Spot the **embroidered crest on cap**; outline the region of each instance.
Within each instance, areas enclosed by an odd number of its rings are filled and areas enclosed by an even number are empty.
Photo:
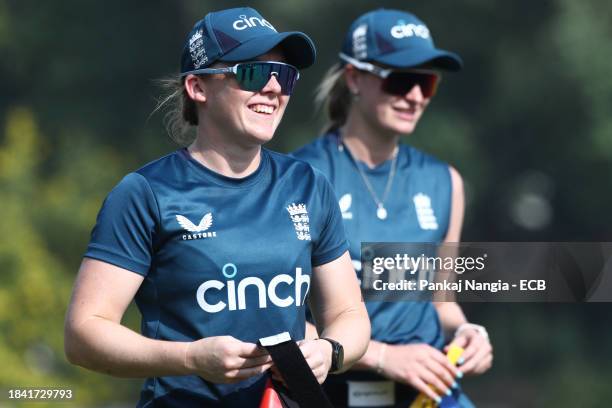
[[[203,34],[203,30],[201,29],[194,33],[188,41],[190,54],[195,68],[196,69],[207,63],[208,59],[204,45]]]

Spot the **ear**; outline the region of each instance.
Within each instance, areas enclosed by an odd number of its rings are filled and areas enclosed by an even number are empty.
[[[344,69],[345,69],[345,77],[346,83],[350,93],[353,95],[358,95],[360,92],[360,82],[361,76],[358,70],[350,64],[347,64]]]
[[[195,75],[189,74],[184,80],[184,85],[186,90],[188,94],[191,99],[197,102],[207,102],[205,84],[203,80]]]

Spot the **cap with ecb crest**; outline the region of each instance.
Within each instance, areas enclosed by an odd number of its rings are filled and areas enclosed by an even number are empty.
[[[378,9],[359,16],[351,25],[343,43],[342,54],[357,60],[374,62],[394,68],[408,68],[425,65],[432,68],[453,71],[457,71],[462,68],[463,62],[457,54],[436,48],[427,26],[413,14],[399,10],[383,9]]]
[[[278,46],[282,49],[287,63],[295,66],[300,69],[305,68],[313,64],[316,56],[316,51],[313,41],[305,34],[297,31],[283,32],[279,33],[271,23],[264,18],[254,8],[244,7],[223,10],[209,13],[195,24],[188,36],[183,51],[181,61],[181,75],[186,75],[193,71],[207,67],[218,61],[231,62],[250,61]]]

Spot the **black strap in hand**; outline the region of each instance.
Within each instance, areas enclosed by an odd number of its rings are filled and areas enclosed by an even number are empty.
[[[282,376],[290,392],[290,397],[297,403],[300,408],[333,408],[333,406],[325,394],[296,343],[292,340],[287,332],[277,335],[260,339],[260,343],[269,352],[275,365]],[[281,399],[283,399],[282,392]]]

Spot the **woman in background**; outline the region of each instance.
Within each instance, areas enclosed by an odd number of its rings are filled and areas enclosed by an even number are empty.
[[[360,242],[459,242],[464,212],[464,196],[461,176],[453,167],[408,145],[399,143],[400,137],[412,133],[434,94],[440,78],[439,70],[458,71],[463,64],[456,54],[435,48],[427,25],[412,14],[396,10],[379,9],[362,15],[353,22],[345,38],[339,64],[331,68],[319,87],[318,101],[325,104],[329,123],[323,135],[294,154],[322,171],[333,184],[349,239],[351,257],[360,275]],[[456,380],[467,374],[482,374],[492,365],[492,348],[484,327],[468,323],[460,307],[455,302],[367,302],[366,306],[372,323],[372,336],[366,354],[349,372],[328,378],[324,386],[336,406],[408,406],[420,391],[439,402],[449,395],[466,407],[472,405],[460,391]],[[458,368],[449,363],[444,353],[445,332],[453,343],[466,349]]]

